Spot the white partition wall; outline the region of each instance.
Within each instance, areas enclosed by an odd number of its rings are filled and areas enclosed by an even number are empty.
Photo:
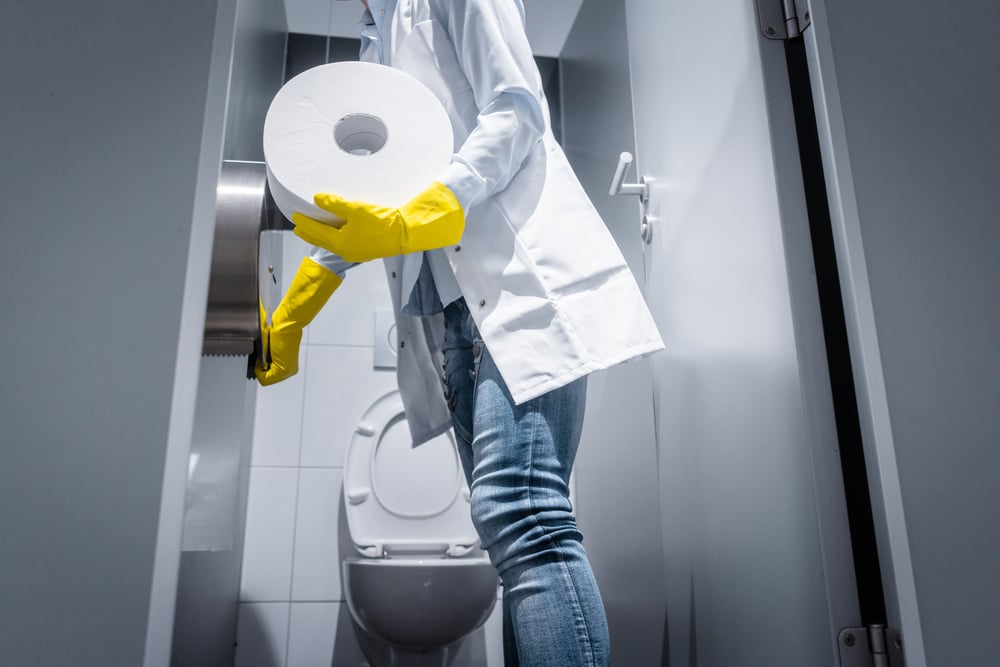
[[[172,664],[187,667],[214,667],[233,663],[250,463],[250,456],[257,383],[246,379],[247,357],[201,357],[187,481],[182,549],[178,578],[171,657]],[[228,85],[223,157],[228,160],[262,161],[263,118],[274,94],[282,84],[287,36],[282,0],[239,0]],[[281,248],[273,233],[264,237],[263,248]]]
[[[5,234],[0,256],[7,296],[0,344],[5,360],[0,380],[0,600],[0,663],[7,665],[168,665],[184,494],[211,251],[215,189],[222,152],[226,87],[236,13],[235,0],[164,3],[100,0],[86,3],[13,3],[0,23],[0,89],[4,90],[0,111],[0,216]]]

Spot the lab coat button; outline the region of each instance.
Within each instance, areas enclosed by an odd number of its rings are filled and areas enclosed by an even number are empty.
[[[459,245],[455,247],[455,252],[460,252],[461,250],[461,246]]]
[[[391,274],[391,277],[395,279],[396,277],[396,273],[394,270]]]
[[[400,349],[405,348],[405,341],[400,341],[399,343]]]
[[[479,306],[480,308],[485,307],[486,303],[486,301],[484,300],[480,300],[479,302]]]

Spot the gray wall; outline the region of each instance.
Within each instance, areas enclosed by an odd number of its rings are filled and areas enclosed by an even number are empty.
[[[255,385],[245,379],[246,362],[244,358],[201,358],[197,403],[191,449],[199,455],[202,469],[199,489],[188,488],[185,525],[185,551],[181,554],[172,645],[172,664],[187,667],[225,665],[233,662],[252,433]],[[224,152],[225,159],[262,161],[262,125],[271,100],[282,84],[287,31],[284,8],[281,0],[238,0],[232,66],[229,79]],[[191,539],[191,525],[207,513],[209,521],[208,534]]]
[[[0,27],[0,142],[5,156],[0,171],[0,215],[5,233],[0,259],[7,298],[0,342],[6,360],[0,379],[0,508],[0,663],[7,665],[118,665],[165,664],[179,544],[181,497],[175,493],[161,506],[161,494],[183,475],[191,426],[210,252],[215,182],[222,152],[224,85],[219,86],[219,58],[232,52],[229,1],[182,0],[174,3],[98,0],[86,3],[16,3],[8,7]]]
[[[239,0],[232,70],[230,81],[224,156],[228,160],[263,161],[262,135],[265,116],[271,100],[284,81],[285,56],[287,37],[287,26],[283,0]]]
[[[890,623],[902,623],[908,665],[982,665],[996,662],[995,632],[1000,623],[1000,572],[996,564],[1000,537],[1000,501],[996,481],[1000,458],[1000,358],[996,349],[1000,334],[1000,174],[997,111],[1000,99],[996,70],[1000,7],[994,3],[961,2],[948,7],[893,1],[875,4],[858,0],[814,3],[813,72],[823,130],[842,281],[846,297],[868,462],[877,506],[881,560],[890,578]]]
[[[247,361],[245,357],[203,357],[200,366],[197,403],[191,448],[193,458],[188,479],[182,552],[178,578],[171,658],[171,664],[186,667],[229,665],[234,660],[239,592],[257,385],[245,379]]]
[[[611,634],[613,661],[621,665],[660,665],[664,633],[665,592],[652,394],[652,379],[648,360],[639,360],[590,377],[587,414],[576,470],[576,485],[578,513],[586,547],[605,601]],[[621,0],[585,0],[560,58],[563,117],[563,145],[574,168],[607,223],[641,285],[643,265],[639,235],[639,210],[637,197],[609,197],[607,190],[620,152],[635,150],[628,60],[625,49],[625,12]]]

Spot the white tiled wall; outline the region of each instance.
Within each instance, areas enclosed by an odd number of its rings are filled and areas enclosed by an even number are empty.
[[[305,667],[316,665],[325,667],[332,664],[336,635],[335,630],[338,626],[340,612],[348,613],[347,609],[338,603],[315,603],[313,604],[292,604],[289,628],[288,664]]]
[[[240,599],[249,602],[288,602],[292,576],[293,548],[298,479],[299,473],[296,468],[251,467]]]
[[[253,446],[236,658],[236,667],[358,667],[365,664],[352,631],[340,579],[341,542],[338,528],[344,456],[356,424],[371,402],[395,388],[395,370],[374,370],[373,361],[375,309],[392,307],[381,262],[373,262],[350,269],[344,282],[314,322],[306,330],[300,355],[300,373],[289,380],[257,391],[256,423]],[[283,239],[282,294],[309,248],[288,232]],[[471,665],[501,665],[499,612],[495,612],[485,627],[486,662],[479,658]]]
[[[338,468],[303,468],[300,472],[295,537],[291,599],[296,602],[303,601],[315,602],[341,600],[342,596],[339,567],[338,538],[338,511],[342,480],[342,470]]]
[[[289,611],[290,603],[265,603],[241,602],[240,606],[237,631],[236,664],[242,667],[272,667],[276,665],[284,665],[288,641]]]
[[[373,370],[373,347],[359,347],[314,345],[310,337],[305,394],[303,398],[300,465],[307,467],[338,467],[343,465],[347,445],[361,416],[375,400],[396,387],[395,371],[391,370]]]

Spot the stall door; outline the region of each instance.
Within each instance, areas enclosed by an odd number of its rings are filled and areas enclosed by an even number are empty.
[[[665,560],[669,664],[709,666],[755,665],[820,667],[839,664],[837,632],[858,622],[859,614],[829,385],[782,43],[763,39],[751,1],[626,0],[638,171],[650,186],[645,212],[651,235],[647,251],[647,296],[668,349],[652,358]]]
[[[890,627],[901,630],[906,665],[997,665],[996,631],[1000,624],[1000,569],[996,563],[1000,537],[1000,501],[996,481],[1000,460],[1000,233],[1000,146],[999,5],[985,2],[926,3],[811,0],[812,25],[805,33],[843,294]]]

